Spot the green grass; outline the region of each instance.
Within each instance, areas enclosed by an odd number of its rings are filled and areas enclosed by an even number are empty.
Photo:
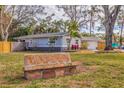
[[[56,78],[46,79],[30,80],[25,80],[23,77],[23,65],[24,53],[12,53],[8,54],[0,54],[0,87],[4,88],[5,87],[9,88],[10,87],[22,87],[31,88],[48,87],[52,87],[50,88],[58,87],[62,88],[71,87],[105,87],[103,88],[110,87],[124,87],[124,53],[109,53],[91,54],[81,54],[71,53],[71,57],[73,61],[78,61],[82,62],[82,65],[84,69],[84,71],[79,74],[74,75],[72,76],[68,76]]]

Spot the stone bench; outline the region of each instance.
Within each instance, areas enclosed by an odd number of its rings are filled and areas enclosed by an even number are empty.
[[[67,53],[45,53],[43,54],[31,54],[25,55],[24,60],[24,77],[27,79],[32,79],[47,78],[59,77],[60,76],[70,75],[80,72],[80,62],[71,62],[71,59],[69,54]]]

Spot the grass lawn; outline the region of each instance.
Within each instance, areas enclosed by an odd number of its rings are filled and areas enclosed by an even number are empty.
[[[0,54],[0,87],[26,87],[30,88],[41,87],[124,87],[124,53],[106,53],[94,54],[96,53],[89,54],[75,53],[71,53],[71,57],[73,61],[77,60],[81,61],[84,68],[84,70],[82,73],[71,76],[62,77],[49,79],[42,79],[29,81],[24,79],[23,76],[23,63],[24,53],[12,53],[8,54]]]

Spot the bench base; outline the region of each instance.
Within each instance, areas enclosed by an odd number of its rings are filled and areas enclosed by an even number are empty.
[[[67,67],[53,68],[49,69],[37,70],[28,71],[24,71],[24,77],[29,80],[36,79],[45,78],[43,79],[58,77],[68,75],[70,75],[80,72],[79,69],[80,71],[80,67],[78,66],[71,66]]]

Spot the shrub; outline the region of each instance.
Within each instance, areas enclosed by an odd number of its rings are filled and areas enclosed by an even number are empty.
[[[82,45],[82,49],[87,49],[88,45],[88,43],[87,42],[83,42]]]

